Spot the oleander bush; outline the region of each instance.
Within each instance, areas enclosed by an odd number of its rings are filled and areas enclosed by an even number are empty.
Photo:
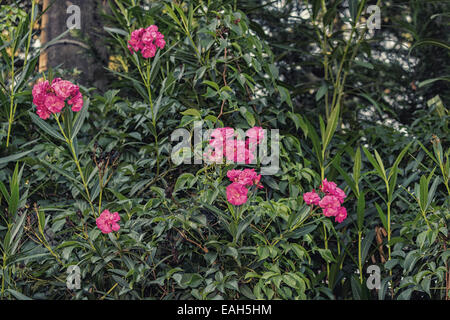
[[[48,44],[36,44],[36,24],[42,19],[43,7],[35,1],[26,6],[15,0],[2,4],[0,14],[0,197],[1,299],[389,299],[450,299],[449,245],[450,170],[448,137],[449,63],[448,4],[413,0],[397,5],[395,1],[278,1],[172,1],[112,0],[105,18],[105,42],[113,62],[103,66],[112,78],[106,91],[77,83],[71,71],[59,68],[38,72],[39,57]],[[370,30],[366,22],[371,19],[365,10],[368,5],[381,6],[381,30]],[[269,155],[279,159],[276,171],[264,172]],[[80,270],[79,287],[73,277],[74,265]],[[201,144],[195,144],[199,126],[204,134]],[[189,139],[181,149],[178,131]],[[267,153],[257,153],[266,145]]]

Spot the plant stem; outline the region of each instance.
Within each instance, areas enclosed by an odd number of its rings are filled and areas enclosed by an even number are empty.
[[[360,280],[361,285],[363,282],[363,277],[362,264],[362,260],[361,245],[362,231],[358,231],[358,262],[359,266]]]
[[[5,282],[5,278],[6,262],[6,254],[4,251],[3,255],[3,259],[2,276],[2,283],[1,294],[2,298],[4,296]]]
[[[326,227],[324,222],[323,221],[323,225],[324,237],[325,249],[328,250],[328,241]],[[328,261],[326,262],[327,272],[327,279],[329,279],[330,268],[329,265]]]
[[[12,125],[14,120],[15,110],[14,100],[15,88],[15,59],[14,52],[12,52],[11,65],[11,85],[10,106],[10,112],[8,120],[8,128],[6,146],[7,148],[9,145],[9,143]]]
[[[92,211],[95,217],[97,217],[91,198],[88,186],[78,159],[76,152],[74,148],[72,139],[69,139],[66,135],[63,129],[59,120],[59,117],[55,115],[55,118],[62,134],[70,148],[72,155],[78,170],[86,193],[87,199],[90,205]]]
[[[156,176],[159,176],[159,172],[160,168],[159,163],[159,149],[158,136],[156,122],[156,115],[154,112],[154,106],[152,100],[150,82],[150,76],[151,66],[149,62],[147,65],[147,75],[146,79],[147,80],[143,79],[145,83],[147,89],[151,110],[152,118],[152,122],[154,130],[155,145],[156,151],[156,164],[157,168],[156,172]]]
[[[23,68],[25,68],[27,64],[29,49],[30,48],[32,35],[34,22],[34,14],[35,10],[36,0],[32,0],[31,16],[30,21],[30,28],[28,37],[27,42],[27,44],[25,52],[25,56],[24,61]]]

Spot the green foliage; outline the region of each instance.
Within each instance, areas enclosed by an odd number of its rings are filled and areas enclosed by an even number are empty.
[[[36,4],[26,10],[16,5],[2,7],[0,46],[0,190],[1,298],[16,299],[445,299],[449,294],[450,149],[448,143],[448,35],[441,34],[440,5],[417,2],[382,6],[383,27],[370,40],[367,28],[359,28],[367,1],[349,1],[350,17],[341,17],[343,1],[284,1],[284,6],[256,1],[158,1],[113,0],[107,20],[108,50],[121,63],[104,67],[115,77],[107,92],[81,87],[85,101],[81,113],[64,112],[55,119],[42,120],[36,115],[31,93],[32,84],[42,76],[35,71],[40,51],[33,49],[31,21],[39,20],[42,13]],[[226,201],[227,171],[244,165],[206,164],[175,165],[171,160],[173,130],[184,128],[193,136],[197,120],[207,129],[229,127],[245,130],[254,126],[280,130],[280,168],[276,174],[262,177],[263,190],[250,192],[248,202],[235,207]],[[336,182],[346,193],[347,220],[339,224],[304,203],[301,195],[319,187],[323,178]],[[165,36],[166,47],[148,61],[126,49],[131,31],[154,23]],[[96,226],[96,218],[105,209],[121,214],[120,231],[104,235]],[[379,58],[381,52],[393,53],[381,40],[386,35],[397,37],[409,50],[399,49],[389,63]],[[70,290],[66,288],[67,268],[75,264],[81,268],[81,289]],[[369,265],[381,267],[381,287],[370,291],[366,285]],[[421,60],[421,64],[408,63],[408,69],[401,66],[408,57]],[[49,79],[64,71],[55,69],[44,76]],[[442,62],[438,69],[433,65],[434,57]],[[412,21],[401,18],[406,11]],[[259,171],[261,164],[250,166]]]

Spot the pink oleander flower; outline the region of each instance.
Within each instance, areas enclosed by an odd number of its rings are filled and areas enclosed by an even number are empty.
[[[41,81],[34,85],[33,90],[32,88],[33,102],[37,107],[43,107],[44,105],[45,100],[46,96],[50,91],[51,93],[51,88],[49,83],[46,79],[46,81]]]
[[[340,207],[336,216],[335,217],[335,221],[339,223],[342,223],[347,217],[347,211],[345,207]]]
[[[262,189],[265,187],[261,184],[260,179],[261,181],[261,174],[260,174],[254,179],[253,183],[254,181],[254,184],[258,187],[256,188]]]
[[[330,193],[330,194],[334,196],[338,199],[341,204],[343,204],[344,200],[346,197],[346,195],[344,191],[338,187],[336,187],[334,191]]]
[[[71,105],[72,105],[72,111],[77,112],[81,110],[83,106],[83,98],[80,92],[78,92],[73,98],[68,101],[68,104]]]
[[[240,205],[244,204],[247,200],[248,189],[242,184],[241,183],[233,182],[226,188],[227,199],[230,204],[235,205]]]
[[[323,212],[324,216],[329,217],[337,216],[337,215],[339,211],[340,207],[330,207],[328,208],[323,208]]]
[[[142,43],[141,38],[144,32],[144,29],[142,28],[135,30],[131,33],[130,39],[128,42],[128,49],[129,49],[132,54],[133,52],[133,51],[137,52],[143,48],[143,44]]]
[[[79,86],[75,85],[69,81],[65,80],[61,80],[60,78],[55,78],[53,81],[51,86],[55,93],[58,97],[64,100],[70,97],[72,97],[78,94],[79,92]]]
[[[320,190],[325,193],[333,193],[335,190],[337,186],[336,183],[332,182],[328,182],[326,178],[322,181],[322,185],[320,186]]]
[[[227,176],[231,182],[238,182],[239,180],[239,178],[242,172],[241,170],[232,169],[232,170],[227,171]]]
[[[33,98],[33,103],[37,106],[36,112],[39,117],[44,120],[49,118],[51,114],[55,114],[61,112],[65,105],[65,100],[68,99],[67,103],[72,106],[72,110],[76,112],[80,111],[83,106],[83,98],[77,85],[75,85],[69,81],[58,78],[55,78],[50,86],[49,81],[41,81],[34,85],[32,92]]]
[[[50,117],[51,113],[45,106],[37,106],[36,112],[39,117],[44,120],[48,119]]]
[[[260,182],[261,176],[256,173],[254,169],[250,169],[238,170],[234,169],[227,172],[227,176],[231,182],[241,184],[247,187],[253,186],[254,185],[258,187],[259,188],[263,188],[262,184]]]
[[[336,209],[340,207],[340,203],[338,199],[334,196],[330,195],[325,195],[319,202],[319,206],[323,209],[327,209],[329,208]]]
[[[335,217],[335,221],[340,223],[345,220],[347,216],[347,212],[345,208],[340,205],[343,203],[346,196],[345,192],[341,189],[337,187],[336,183],[327,181],[327,179],[324,179],[319,189],[324,196],[321,200],[320,197],[314,190],[303,195],[303,198],[306,203],[312,205],[318,205],[322,210],[324,216],[329,217]]]
[[[257,174],[254,169],[244,169],[241,173],[239,177],[239,183],[240,183],[246,186],[251,186],[255,183],[254,182],[258,175]]]
[[[149,45],[145,47],[141,50],[142,56],[147,59],[147,58],[151,58],[155,56],[156,54],[156,46],[152,44]]]
[[[303,194],[303,198],[305,202],[306,203],[310,205],[312,204],[314,205],[318,205],[320,200],[321,200],[319,195],[313,190],[312,192],[308,192]]]
[[[119,224],[116,222],[120,221],[120,217],[118,213],[118,212],[111,213],[110,211],[106,209],[101,214],[96,220],[97,227],[101,230],[102,233],[106,234],[114,231],[118,231],[120,228]]]
[[[57,96],[53,94],[48,94],[45,98],[44,104],[48,111],[49,111],[52,113],[59,113],[64,107],[65,106],[64,99],[60,98]]]
[[[141,51],[142,56],[145,58],[151,58],[155,56],[157,48],[163,49],[166,43],[164,39],[164,35],[158,32],[158,27],[155,25],[151,25],[145,29],[141,28],[133,31],[130,36],[130,40],[128,42],[128,48],[131,54],[135,52]]]

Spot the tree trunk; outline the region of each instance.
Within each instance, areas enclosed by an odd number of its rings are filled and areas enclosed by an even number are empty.
[[[72,5],[78,6],[80,10],[80,29],[73,28],[65,35],[49,46],[41,55],[39,62],[39,71],[43,72],[50,68],[59,68],[72,71],[77,70],[74,74],[75,81],[84,86],[93,86],[104,92],[107,85],[107,73],[103,66],[107,66],[109,57],[107,50],[103,43],[104,35],[103,26],[101,20],[101,13],[107,10],[107,6],[106,1],[80,0],[43,0],[43,10],[50,6],[48,10],[42,18],[40,43],[43,46],[68,30],[73,20],[74,11],[67,13],[67,9]]]

